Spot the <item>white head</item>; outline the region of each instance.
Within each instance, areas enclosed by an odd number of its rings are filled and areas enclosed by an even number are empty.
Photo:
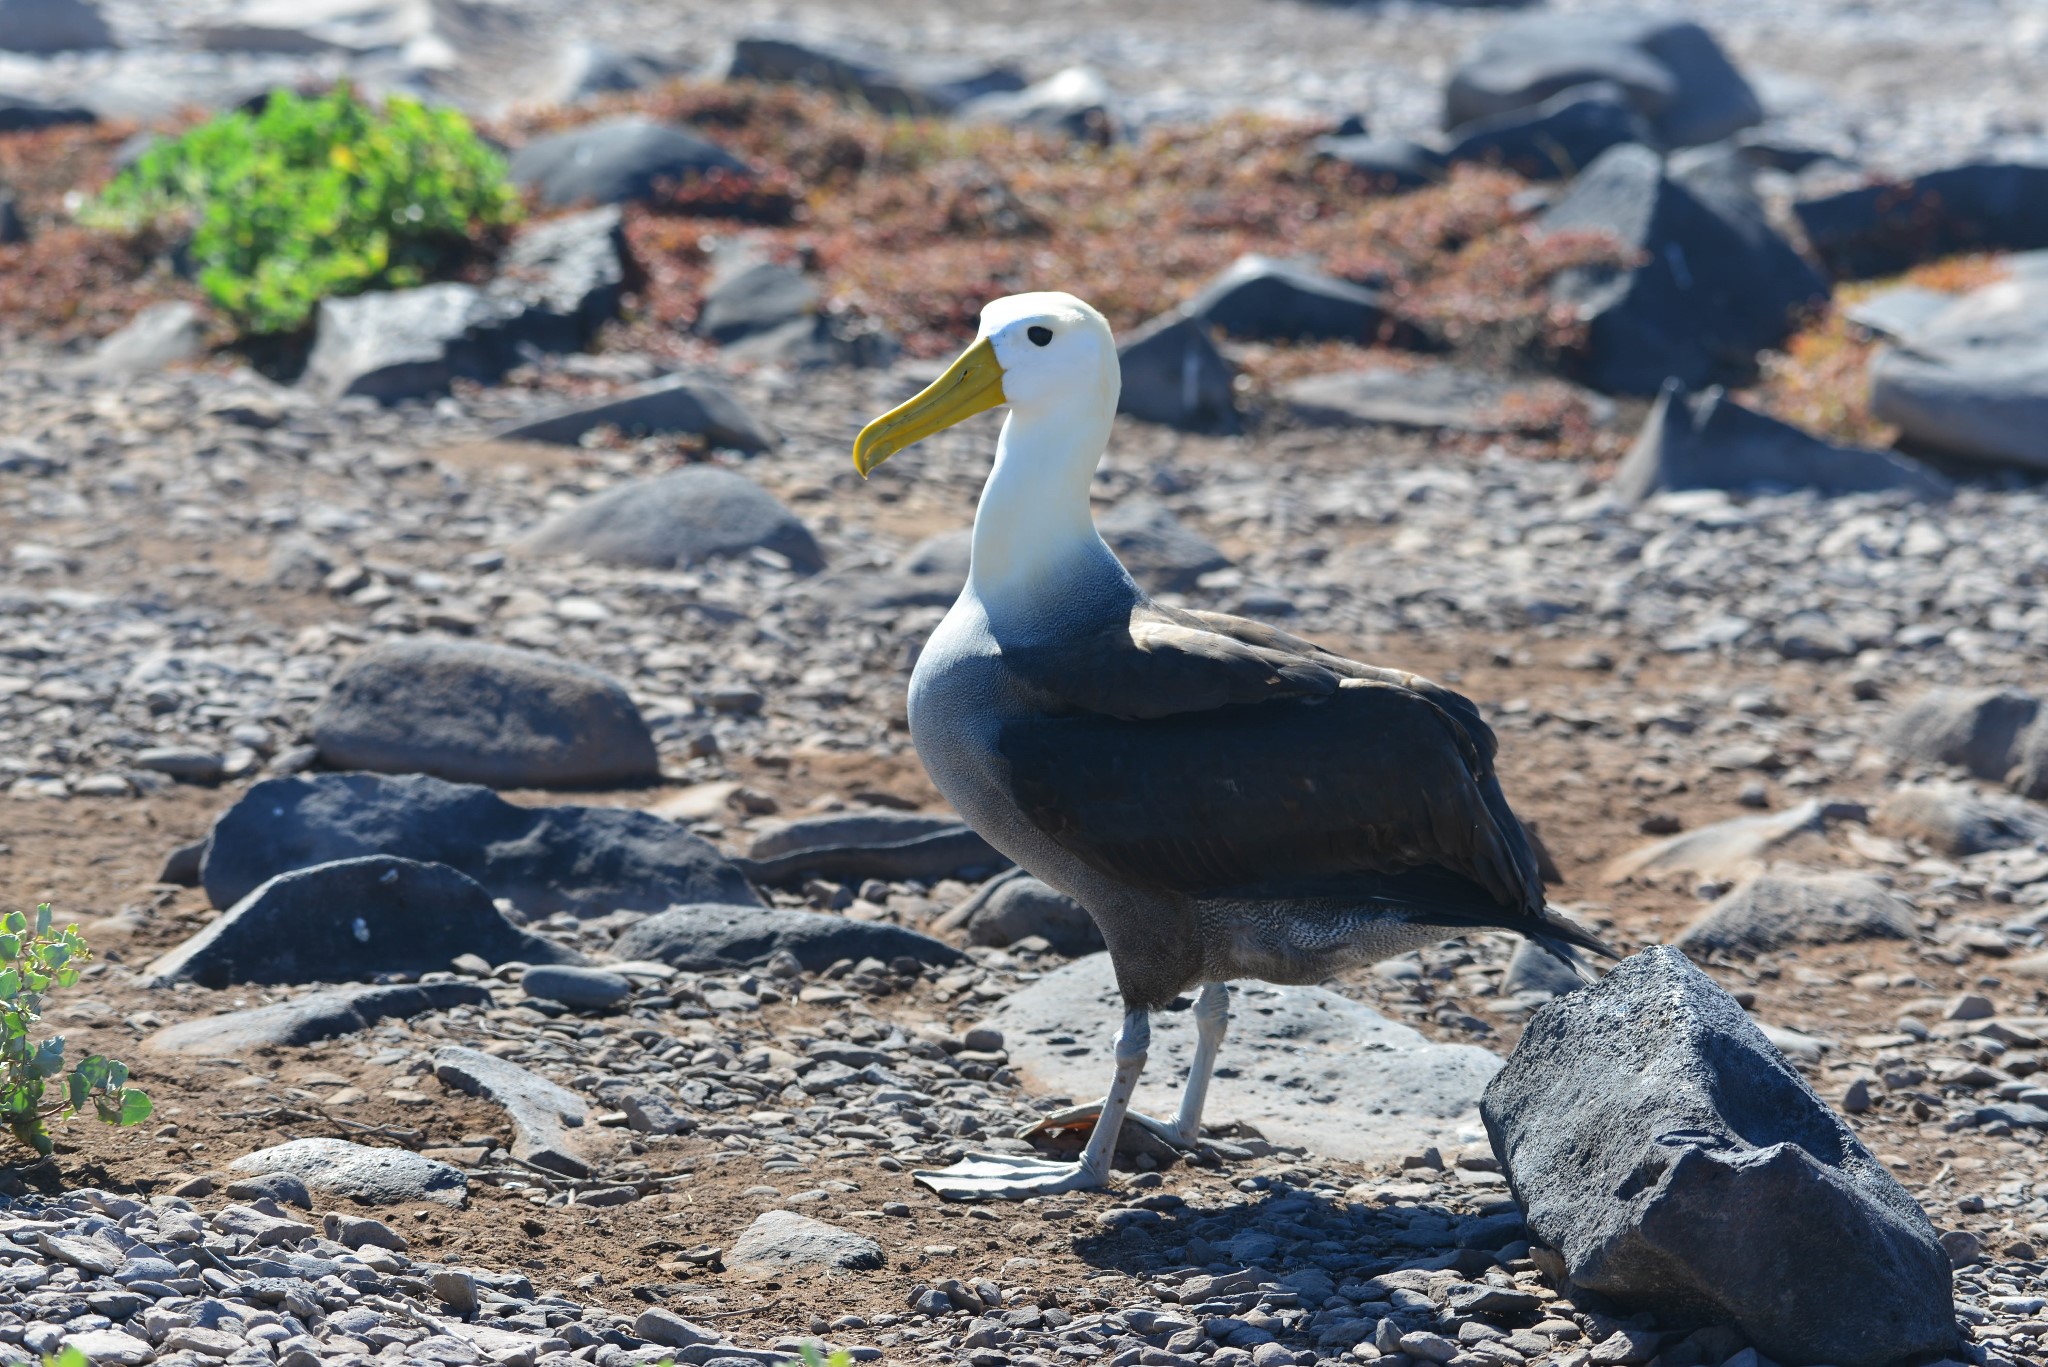
[[[1080,421],[1101,427],[1104,440],[1120,394],[1121,372],[1112,331],[1102,315],[1080,299],[1062,292],[1036,292],[997,298],[982,309],[976,341],[937,380],[913,398],[868,424],[856,438],[854,460],[864,478],[893,454],[976,413],[1007,403],[1018,419],[1035,426],[1042,422],[1064,426]],[[1102,448],[1089,453],[1090,469]]]

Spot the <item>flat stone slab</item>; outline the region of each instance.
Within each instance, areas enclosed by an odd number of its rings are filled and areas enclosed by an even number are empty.
[[[909,957],[927,965],[951,965],[965,956],[944,941],[901,927],[800,910],[713,904],[674,906],[627,929],[614,944],[613,951],[622,958],[648,960],[691,972],[762,966],[778,951],[788,950],[807,971],[818,971],[841,959]]]
[[[383,1019],[408,1017],[461,1005],[490,1006],[490,991],[475,982],[442,982],[413,985],[354,986],[315,992],[272,1005],[199,1018],[161,1029],[144,1040],[144,1047],[157,1052],[216,1057],[235,1057],[263,1048],[303,1045],[364,1030]]]
[[[467,1201],[467,1177],[457,1168],[403,1149],[370,1147],[332,1138],[303,1138],[247,1154],[229,1165],[232,1172],[246,1174],[286,1173],[315,1191],[372,1205],[391,1205],[427,1201],[461,1208]]]
[[[1736,877],[1755,872],[1771,859],[1780,858],[1795,850],[1804,838],[1821,836],[1825,830],[1824,804],[1811,800],[1767,815],[1731,819],[1649,843],[1612,859],[1602,873],[1603,882],[1614,884],[1633,878],[1685,873],[1703,877]]]
[[[736,1238],[724,1260],[731,1269],[746,1276],[769,1277],[785,1271],[814,1270],[841,1272],[880,1270],[885,1264],[881,1246],[870,1238],[794,1212],[775,1210],[764,1212]]]
[[[503,1107],[515,1130],[511,1152],[515,1158],[573,1177],[587,1177],[607,1154],[608,1145],[589,1122],[588,1105],[582,1097],[517,1064],[467,1047],[449,1046],[434,1052],[435,1074],[445,1084]]]
[[[1274,1143],[1298,1145],[1329,1159],[1381,1162],[1477,1132],[1477,1100],[1503,1061],[1484,1047],[1439,1044],[1357,1002],[1323,989],[1244,982],[1232,985],[1231,1022],[1205,1113],[1205,1125],[1245,1122]],[[1111,1079],[1112,1041],[1124,1014],[1107,953],[1077,960],[1003,1000],[985,1023],[1002,1031],[1011,1062],[1031,1089],[1089,1100],[1100,1097]],[[1195,1041],[1191,1012],[1154,1013],[1151,1050],[1134,1105],[1150,1114],[1169,1119],[1177,1106]]]

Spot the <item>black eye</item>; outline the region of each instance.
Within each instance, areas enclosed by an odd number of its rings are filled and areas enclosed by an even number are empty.
[[[1051,329],[1041,325],[1035,325],[1027,328],[1027,336],[1034,345],[1041,347],[1048,346],[1054,336]]]

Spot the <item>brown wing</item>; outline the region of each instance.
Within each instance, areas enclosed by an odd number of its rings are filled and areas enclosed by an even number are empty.
[[[1045,713],[1006,724],[1000,739],[1017,801],[1034,824],[1103,874],[1136,886],[1216,895],[1401,875],[1445,900],[1486,906],[1512,916],[1541,916],[1543,896],[1532,852],[1492,773],[1494,738],[1468,700],[1415,676],[1359,664],[1261,624],[1217,614],[1183,612],[1144,605],[1125,627],[1057,647],[1005,652],[1006,661],[1047,697]]]

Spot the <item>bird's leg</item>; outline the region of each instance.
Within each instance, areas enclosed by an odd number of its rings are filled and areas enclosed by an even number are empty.
[[[1146,1011],[1128,1011],[1115,1043],[1115,1071],[1109,1092],[1101,1105],[1100,1118],[1078,1164],[1009,1154],[973,1154],[944,1170],[913,1171],[912,1178],[950,1200],[1011,1199],[1102,1187],[1108,1183],[1118,1135],[1149,1051],[1149,1021]]]
[[[1229,989],[1225,983],[1211,982],[1203,985],[1193,1009],[1197,1032],[1197,1044],[1174,1128],[1175,1140],[1180,1147],[1191,1149],[1198,1143],[1201,1117],[1218,1055],[1227,1031],[1229,1016]]]
[[[1173,1147],[1189,1151],[1198,1145],[1200,1120],[1216,1060],[1227,1028],[1229,1000],[1227,985],[1211,982],[1203,985],[1194,1007],[1198,1041],[1177,1118],[1170,1124],[1133,1111],[1125,1117]],[[1045,1115],[1021,1132],[1021,1138],[1056,1129],[1076,1128],[1092,1122],[1098,1135],[1103,1129],[1100,1118],[1108,1105],[1106,1101],[1076,1105]]]

